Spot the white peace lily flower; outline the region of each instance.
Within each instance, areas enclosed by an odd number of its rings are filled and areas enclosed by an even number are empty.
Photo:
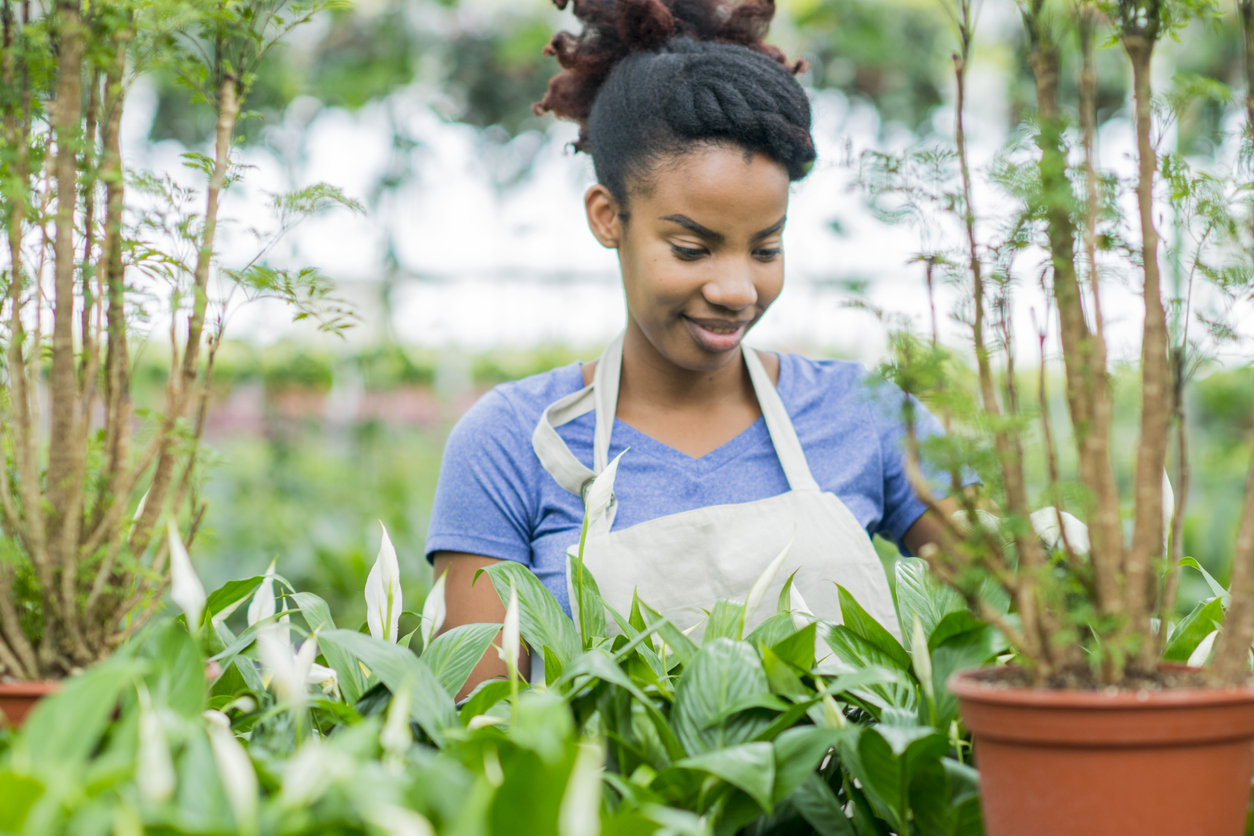
[[[297,653],[293,654],[284,629],[271,623],[259,629],[257,637],[258,654],[262,664],[271,675],[268,685],[272,685],[280,698],[294,705],[302,705],[308,698],[306,683],[317,652],[316,640],[311,638],[304,642]]]
[[[1190,655],[1186,663],[1187,667],[1204,667],[1209,658],[1212,649],[1218,635],[1218,630],[1214,630],[1205,636]]]
[[[192,632],[197,631],[207,598],[205,590],[193,567],[189,556],[179,534],[174,521],[172,517],[168,521],[171,578],[170,597],[185,613],[188,626]]]
[[[432,638],[438,634],[444,623],[447,613],[445,599],[445,584],[447,573],[447,569],[436,581],[424,602],[420,630],[424,649],[430,646]]]
[[[365,588],[365,596],[367,604],[367,622],[372,636],[393,643],[398,641],[398,625],[403,603],[397,554],[384,526],[381,543],[376,561],[369,574]]]
[[[589,524],[599,519],[609,509],[613,496],[613,490],[616,473],[620,460],[627,451],[625,450],[608,464],[604,471],[596,476],[586,493],[585,502],[585,513]]]
[[[339,696],[338,673],[334,668],[312,663],[309,668],[306,678],[306,683],[320,688],[324,693]]]
[[[598,836],[601,832],[601,805],[602,801],[601,778],[604,756],[599,746],[592,744],[584,744],[579,747],[577,758],[563,796],[559,810],[558,829],[559,836]]]
[[[411,693],[408,689],[401,689],[394,695],[389,705],[384,725],[380,732],[380,745],[386,753],[394,758],[400,758],[411,747],[413,740],[410,719]]]
[[[790,587],[790,606],[792,614],[792,621],[795,629],[802,630],[816,618],[813,614],[806,603],[795,582]]]
[[[521,639],[520,630],[520,613],[518,597],[512,580],[510,586],[510,595],[506,610],[501,637],[501,644],[497,649],[499,657],[507,664],[512,676],[516,673],[517,665],[517,657]]]
[[[324,744],[316,737],[305,742],[288,763],[283,775],[282,785],[279,797],[281,805],[290,809],[306,806],[321,798],[332,784],[352,776],[355,769],[354,763],[345,753]]]
[[[229,719],[221,712],[210,710],[203,713],[213,755],[226,796],[234,814],[239,832],[246,834],[257,833],[258,782],[254,768],[246,751],[230,727]]]
[[[930,700],[935,700],[933,681],[933,670],[927,638],[921,621],[916,614],[913,620],[913,627],[911,641],[911,654],[914,670],[924,692]]]
[[[419,813],[387,803],[371,803],[368,809],[363,812],[363,816],[369,823],[383,831],[388,836],[434,836],[435,832],[429,821]]]
[[[1048,550],[1057,551],[1064,548],[1064,533],[1066,542],[1077,555],[1087,555],[1090,550],[1090,539],[1087,525],[1068,512],[1060,512],[1053,506],[1048,506],[1032,513],[1029,518],[1035,532]],[[1061,516],[1062,526],[1058,525]]]
[[[793,545],[795,538],[791,538],[783,549],[768,565],[756,581],[750,591],[743,607],[742,624],[746,625],[755,614]]]
[[[485,714],[480,714],[471,718],[467,725],[468,730],[474,731],[483,728],[487,726],[504,724],[506,719],[498,716]]]
[[[257,589],[249,605],[247,612],[247,622],[249,626],[254,626],[260,621],[273,616],[276,612],[276,602],[274,588],[276,562],[273,560],[266,572],[263,580]]]
[[[176,790],[177,779],[160,714],[152,708],[147,690],[142,687],[139,692],[140,711],[138,725],[138,745],[136,771],[136,781],[141,797],[149,804],[158,805],[168,800]]]

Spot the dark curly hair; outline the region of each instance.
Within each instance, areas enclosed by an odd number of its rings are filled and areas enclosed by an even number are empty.
[[[546,49],[564,69],[550,81],[545,98],[533,106],[537,115],[549,112],[582,126],[575,149],[592,154],[598,179],[623,206],[632,186],[660,160],[703,143],[731,143],[749,152],[762,153],[784,167],[793,181],[804,177],[815,159],[809,101],[794,76],[805,68],[803,60],[790,64],[781,51],[763,41],[775,11],[774,0],[573,0],[573,11],[584,27],[579,35],[561,31]],[[563,10],[569,0],[553,0]]]

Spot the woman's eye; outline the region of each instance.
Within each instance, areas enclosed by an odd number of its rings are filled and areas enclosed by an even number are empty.
[[[703,248],[689,248],[676,245],[672,245],[672,250],[675,255],[683,260],[696,260],[707,254],[707,250]]]
[[[755,256],[760,260],[765,261],[770,261],[782,254],[782,248],[766,248],[764,249],[760,249],[755,252]]]

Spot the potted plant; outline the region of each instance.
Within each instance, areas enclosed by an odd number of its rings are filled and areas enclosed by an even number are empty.
[[[954,58],[957,103],[955,148],[938,153],[873,158],[865,171],[875,199],[921,220],[923,207],[951,207],[962,242],[919,254],[930,270],[941,268],[966,291],[963,310],[974,348],[977,390],[969,398],[935,332],[930,342],[899,333],[892,375],[904,390],[930,401],[954,431],[946,440],[907,439],[912,477],[920,494],[939,512],[938,489],[924,474],[924,459],[959,478],[961,461],[980,460],[1000,505],[996,517],[958,491],[963,510],[946,519],[942,540],[923,554],[936,576],[960,592],[975,611],[1000,628],[1015,648],[1012,665],[959,673],[949,681],[973,737],[990,835],[1244,833],[1254,761],[1254,698],[1249,661],[1254,629],[1254,470],[1233,552],[1231,585],[1178,623],[1175,616],[1183,551],[1183,512],[1190,487],[1183,390],[1207,340],[1227,326],[1192,312],[1193,285],[1209,281],[1232,299],[1249,294],[1254,235],[1248,162],[1254,147],[1254,92],[1246,93],[1245,168],[1205,171],[1162,146],[1162,129],[1199,93],[1223,97],[1222,85],[1177,79],[1177,91],[1156,100],[1151,85],[1155,47],[1194,18],[1221,14],[1208,0],[1103,0],[1066,6],[1046,0],[1019,0],[1037,107],[1029,138],[1000,156],[989,177],[1011,211],[998,231],[978,220],[964,126],[966,83],[974,32],[973,3],[957,0],[951,6],[962,46]],[[1135,285],[1145,300],[1139,378],[1139,427],[1131,491],[1121,491],[1116,476],[1113,397],[1100,290],[1117,272]],[[1130,184],[1099,172],[1095,155],[1096,103],[1095,45],[1107,37],[1126,59],[1131,78],[1138,172]],[[1014,296],[1021,273],[1040,279],[1052,307],[1039,326],[1041,373],[1026,398],[1015,367]],[[1065,480],[1049,412],[1045,346],[1056,316],[1074,451],[1075,477]],[[1035,430],[1054,506],[1034,514],[1025,456]],[[1237,3],[1244,43],[1247,85],[1253,80],[1254,17],[1249,0]],[[1066,72],[1076,77],[1078,130],[1070,130],[1061,91]],[[1168,198],[1178,217],[1172,249],[1161,246],[1158,226]],[[1162,262],[1169,257],[1181,266],[1182,286],[1166,289]],[[1163,481],[1173,445],[1176,473],[1175,493]],[[943,173],[930,181],[919,174],[926,165]],[[1066,498],[1087,527],[1061,509]],[[1064,62],[1064,46],[1078,56],[1077,67]],[[1123,228],[1121,205],[1135,206]]]
[[[0,208],[6,233],[0,269],[4,284],[0,437],[5,467],[0,487],[4,555],[0,561],[0,690],[22,703],[0,709],[19,723],[26,703],[61,679],[109,655],[151,618],[170,586],[171,529],[182,547],[194,540],[205,508],[197,494],[200,445],[215,358],[229,312],[243,299],[277,296],[332,330],[345,326],[344,311],[328,297],[329,284],[314,271],[277,269],[264,262],[271,245],[304,216],[332,205],[354,205],[326,185],[274,198],[277,222],[251,263],[235,269],[217,262],[215,246],[222,195],[242,174],[231,155],[235,130],[258,63],[292,28],[310,19],[324,1],[287,8],[286,2],[60,2],[45,6],[5,1],[0,8],[0,118],[4,132]],[[213,154],[184,154],[185,164],[204,174],[203,191],[182,186],[168,176],[126,171],[119,134],[127,93],[137,74],[156,68],[173,74],[216,113]],[[140,329],[151,313],[154,336],[168,332],[169,366],[163,404],[149,412],[132,401],[131,373]]]

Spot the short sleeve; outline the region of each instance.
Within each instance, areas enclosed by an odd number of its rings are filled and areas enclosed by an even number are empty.
[[[908,476],[906,462],[906,430],[904,412],[905,395],[895,384],[880,380],[874,386],[873,395],[878,433],[880,440],[884,482],[884,509],[878,533],[891,539],[904,551],[902,539],[911,526],[927,511],[927,506],[919,497]],[[930,437],[944,435],[945,431],[940,421],[916,398],[908,396],[912,409],[915,434],[921,445]],[[924,462],[921,468],[938,497],[943,497],[951,493],[951,477]],[[963,468],[962,483],[963,487],[980,482],[973,471]]]
[[[532,564],[531,535],[535,513],[534,502],[535,459],[529,436],[508,399],[495,390],[482,397],[457,423],[446,442],[425,545],[429,562],[437,551],[455,551]]]

